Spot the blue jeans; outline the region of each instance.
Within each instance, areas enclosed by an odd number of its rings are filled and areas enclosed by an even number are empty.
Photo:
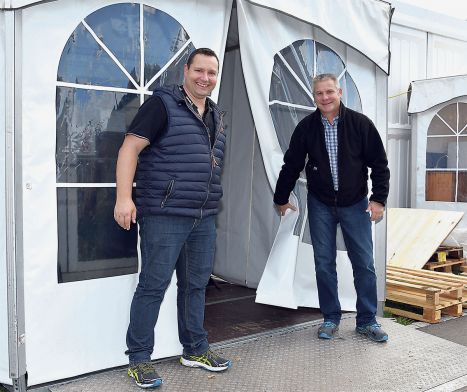
[[[341,309],[338,294],[338,285],[336,267],[336,242],[337,224],[340,223],[346,247],[353,271],[354,284],[357,295],[357,301],[356,305],[357,313],[356,322],[357,326],[362,326],[376,322],[377,299],[376,278],[373,255],[373,248],[370,215],[366,210],[368,206],[368,201],[366,197],[359,202],[348,207],[339,207],[325,205],[308,193],[308,212],[310,231],[314,253],[316,276],[320,308],[325,321],[331,321],[338,324],[341,318]]]
[[[141,243],[141,270],[137,287],[132,302],[130,312],[130,321],[127,333],[127,345],[130,364],[149,361],[154,347],[154,330],[162,301],[175,269],[177,277],[177,301],[179,338],[186,354],[197,355],[205,352],[208,348],[207,333],[204,328],[205,289],[212,271],[216,237],[215,216],[210,216],[200,219],[175,216],[147,216],[139,220]]]

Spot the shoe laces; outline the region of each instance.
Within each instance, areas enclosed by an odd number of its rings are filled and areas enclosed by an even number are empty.
[[[330,328],[332,328],[336,326],[336,324],[330,321],[326,321],[323,323],[323,327]]]
[[[215,359],[219,357],[219,355],[212,350],[210,349],[209,348],[205,354],[208,358],[212,358]]]
[[[367,327],[371,330],[376,330],[381,328],[381,324],[377,323],[375,323],[370,325]]]
[[[154,373],[155,371],[155,370],[152,364],[147,362],[143,363],[141,363],[136,366],[142,371],[143,375],[144,374]]]

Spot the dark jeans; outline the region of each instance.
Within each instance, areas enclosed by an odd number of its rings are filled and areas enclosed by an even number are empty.
[[[338,287],[336,267],[336,242],[337,224],[340,223],[349,258],[352,264],[354,283],[357,295],[357,301],[356,305],[357,313],[356,322],[358,327],[376,322],[377,299],[376,278],[374,264],[371,225],[369,214],[366,210],[368,205],[367,197],[350,207],[340,207],[328,206],[322,203],[309,193],[308,198],[308,211],[310,231],[314,253],[316,276],[320,308],[325,321],[331,321],[338,324],[341,318],[341,309],[338,297]]]
[[[165,292],[171,280],[175,268],[177,277],[177,298],[179,338],[186,354],[199,355],[208,349],[207,333],[204,328],[205,289],[212,271],[216,236],[215,215],[199,219],[175,216],[149,216],[139,219],[141,243],[141,270],[137,287],[131,304],[130,319],[127,335],[127,352],[130,364],[149,361],[154,347],[154,329]]]

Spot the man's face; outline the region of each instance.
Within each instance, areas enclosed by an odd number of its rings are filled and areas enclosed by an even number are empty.
[[[331,79],[326,79],[315,83],[314,88],[314,97],[316,105],[324,116],[330,116],[334,117],[339,113],[340,99],[342,96],[342,90],[339,88],[337,88],[335,82]]]
[[[218,64],[217,59],[213,56],[208,56],[201,54],[196,54],[189,68],[185,63],[184,70],[184,86],[188,94],[197,99],[203,99],[208,96],[216,86],[218,73]]]

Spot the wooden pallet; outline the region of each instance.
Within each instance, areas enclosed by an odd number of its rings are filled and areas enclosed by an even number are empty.
[[[443,252],[445,253],[447,258],[450,259],[459,259],[463,258],[463,247],[442,246],[439,246],[437,251]]]
[[[463,285],[463,289],[462,300],[464,307],[467,307],[467,277],[460,275],[456,275],[449,273],[444,273],[435,271],[414,269],[390,266],[387,266],[387,272],[396,271],[408,273],[412,276],[424,278],[447,283],[455,284],[459,284]]]
[[[443,272],[447,272],[451,273],[452,271],[452,266],[457,265],[461,267],[466,266],[466,260],[465,258],[457,259],[453,259],[447,258],[445,261],[441,262],[427,262],[424,267],[424,269],[433,270],[439,270]]]
[[[431,323],[436,323],[440,321],[441,313],[445,313],[454,316],[458,316],[462,315],[462,302],[467,299],[467,281],[465,286],[461,283],[457,282],[445,281],[440,277],[430,276],[428,274],[445,275],[438,273],[429,271],[411,270],[399,267],[394,267],[388,266],[387,270],[386,289],[386,303],[385,310],[395,314]],[[413,271],[423,272],[421,274],[412,273]],[[466,289],[466,296],[462,297]],[[422,275],[427,272],[428,275]]]

